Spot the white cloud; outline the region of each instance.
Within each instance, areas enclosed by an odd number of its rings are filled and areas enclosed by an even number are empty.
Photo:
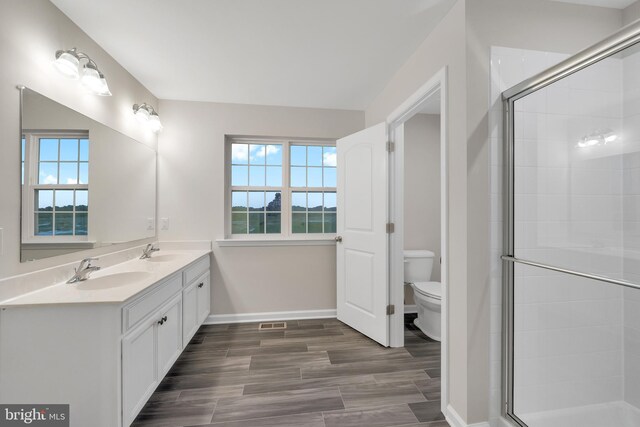
[[[232,147],[232,160],[237,161],[246,162],[248,159],[248,146],[245,144],[233,144]]]
[[[326,152],[323,154],[324,166],[336,166],[337,162],[337,154],[335,153]]]
[[[66,184],[77,184],[77,180],[75,179],[67,178]]]
[[[43,181],[41,182],[44,184],[57,184],[57,178],[51,175],[47,175]]]

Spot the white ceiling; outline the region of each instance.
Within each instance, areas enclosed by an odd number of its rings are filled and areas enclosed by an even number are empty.
[[[364,110],[398,69],[409,57],[448,11],[456,0],[134,0],[50,0],[130,72],[158,98],[235,103]]]
[[[551,0],[554,1],[593,6],[607,7],[610,8],[623,9],[634,3],[637,0]]]

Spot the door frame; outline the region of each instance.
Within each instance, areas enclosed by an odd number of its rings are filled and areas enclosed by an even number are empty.
[[[448,282],[449,278],[448,245],[449,234],[448,229],[448,187],[448,101],[447,69],[446,65],[434,75],[387,117],[389,141],[395,145],[389,156],[389,221],[395,224],[394,233],[389,234],[389,303],[395,306],[395,314],[389,317],[390,347],[404,347],[404,286],[399,286],[404,280],[404,156],[404,134],[402,125],[421,110],[428,98],[440,90],[440,169],[441,184],[440,188],[441,206],[441,276],[442,290],[441,323],[442,330],[441,339],[441,411],[446,414],[448,403],[448,356],[449,330],[448,317],[449,291]]]

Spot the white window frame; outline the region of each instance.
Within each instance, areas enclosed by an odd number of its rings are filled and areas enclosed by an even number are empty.
[[[68,131],[24,130],[21,135],[25,140],[24,179],[22,186],[22,225],[22,243],[43,245],[52,244],[58,245],[67,243],[74,244],[81,242],[89,242],[90,230],[88,226],[87,235],[39,236],[35,235],[35,190],[89,190],[89,184],[38,184],[39,168],[39,161],[38,157],[39,147],[39,139],[49,137],[59,139],[69,138],[74,139],[89,139],[89,132],[73,130]],[[90,208],[87,212],[90,217]]]
[[[260,242],[275,246],[286,242],[304,244],[308,243],[317,244],[334,244],[336,233],[292,233],[292,221],[291,196],[292,192],[336,192],[336,187],[290,187],[290,146],[295,145],[318,146],[336,146],[336,141],[332,139],[278,138],[237,136],[226,136],[225,143],[225,238],[217,241],[222,246],[235,246],[243,243]],[[231,186],[232,143],[278,144],[282,146],[282,187],[271,187]],[[232,191],[276,191],[281,192],[281,234],[231,234],[232,218],[231,211]]]

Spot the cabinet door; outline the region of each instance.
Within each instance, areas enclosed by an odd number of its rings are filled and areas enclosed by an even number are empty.
[[[206,319],[210,313],[210,274],[206,274],[198,281],[197,294],[198,292],[197,301],[197,322],[198,328]]]
[[[157,333],[157,358],[158,378],[163,378],[181,352],[182,348],[182,298],[180,293],[179,296],[170,302],[165,309],[161,310],[156,323]]]
[[[122,353],[123,413],[124,425],[128,426],[135,418],[157,386],[158,377],[155,362],[155,334],[156,326],[154,322],[149,322],[128,334],[123,340]]]
[[[199,282],[194,282],[183,291],[183,348],[187,346],[189,342],[199,327],[198,314],[198,293],[199,289],[198,287]]]

